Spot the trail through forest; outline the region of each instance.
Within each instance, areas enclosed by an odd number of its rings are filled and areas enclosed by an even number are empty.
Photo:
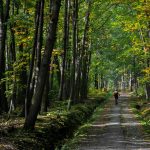
[[[129,107],[129,95],[125,94],[121,94],[121,96],[119,99],[119,104],[117,105],[114,104],[114,100],[112,99],[110,103],[107,106],[106,110],[103,115],[103,119],[100,118],[95,121],[89,130],[87,135],[83,137],[81,141],[78,145],[79,145],[77,149],[80,150],[117,150],[115,149],[122,150],[150,150],[150,142],[147,140],[143,140],[146,138],[143,132],[139,122],[136,120],[134,115]]]

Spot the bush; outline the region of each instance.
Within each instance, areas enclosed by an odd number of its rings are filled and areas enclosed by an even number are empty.
[[[39,147],[39,149],[45,148],[46,149],[52,149],[57,146],[64,144],[65,140],[66,139],[72,136],[76,129],[88,119],[92,114],[96,107],[100,105],[104,100],[105,99],[98,99],[96,100],[87,100],[86,102],[79,104],[77,104],[71,107],[70,111],[60,110],[56,111],[56,109],[48,113],[47,116],[40,116],[37,121],[36,126],[36,131],[32,133],[22,133],[18,135],[13,133],[12,134],[13,138],[16,138],[15,142],[17,146],[18,144],[19,149],[25,150],[27,148],[23,145],[30,145],[30,149],[33,149]]]
[[[150,103],[144,99],[140,99],[136,98],[133,100],[132,101],[132,107],[136,110],[134,111],[138,116],[138,117],[142,123],[143,126],[145,130],[149,135],[150,131]]]

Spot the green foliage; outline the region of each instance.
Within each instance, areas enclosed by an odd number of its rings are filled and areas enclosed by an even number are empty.
[[[90,80],[92,83],[91,85],[93,88],[93,82],[95,79],[95,75],[98,74],[100,79],[102,75],[104,81],[108,82],[110,88],[113,88],[113,82],[117,81],[121,82],[121,76],[124,76],[125,73],[129,77],[129,72],[133,73],[131,78],[137,77],[142,89],[145,83],[149,82],[149,68],[150,67],[146,68],[146,62],[149,57],[149,39],[148,35],[149,27],[148,28],[149,17],[146,15],[149,14],[149,10],[147,10],[147,6],[149,6],[149,1],[140,1],[139,3],[135,1],[125,0],[127,1],[118,0],[112,1],[94,1],[93,6],[91,18],[91,26],[92,33],[91,31],[92,43],[92,58],[90,72]],[[126,79],[127,82],[130,79]]]
[[[103,112],[105,103],[101,104],[103,105],[100,104],[95,110],[93,114],[89,120],[81,126],[78,128],[74,134],[73,138],[67,140],[65,144],[63,145],[62,150],[66,150],[75,149],[78,144],[82,139],[83,137],[87,135],[88,131],[90,128],[93,122],[98,118],[100,118],[101,113]]]
[[[36,125],[36,130],[33,132],[26,132],[19,129],[18,130],[14,129],[7,135],[11,141],[20,149],[24,149],[22,150],[29,149],[27,148],[33,149],[38,147],[40,149],[44,148],[48,148],[51,149],[51,146],[59,146],[65,143],[67,139],[71,137],[76,129],[82,124],[90,117],[97,106],[100,106],[104,100],[105,99],[95,99],[91,100],[85,101],[84,106],[83,103],[82,103],[71,107],[70,111],[66,111],[64,107],[66,105],[63,101],[61,105],[61,102],[57,103],[57,105],[53,106],[54,108],[49,112],[48,112],[46,116],[41,114],[38,118]]]
[[[89,88],[89,97],[93,97],[91,98],[96,97],[100,97],[101,98],[106,97],[106,98],[110,96],[110,95],[109,91],[102,91],[99,89],[97,89]],[[103,90],[104,90],[104,89],[103,88]]]
[[[150,106],[149,108],[150,104],[147,100],[143,99],[139,98],[141,99],[136,98],[132,98],[132,102],[131,105],[138,118],[142,124],[147,134],[149,134],[150,132]],[[137,107],[138,106],[140,107]]]

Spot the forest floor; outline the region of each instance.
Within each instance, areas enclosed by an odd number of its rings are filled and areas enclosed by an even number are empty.
[[[110,101],[108,101],[103,107],[99,106],[98,110],[102,110],[96,114],[96,118],[98,118],[91,124],[90,122],[90,127],[87,127],[87,130],[85,130],[86,134],[78,135],[80,136],[78,140],[76,145],[67,149],[64,148],[63,150],[118,150],[150,150],[150,134],[146,134],[141,124],[137,119],[131,108],[131,102],[130,100],[132,99],[128,94],[122,93],[120,99],[119,97],[119,101],[118,105],[115,105],[113,97]],[[13,141],[14,139],[18,140],[22,140],[24,137],[28,137],[27,139],[28,141],[33,140],[35,140],[36,134],[33,137],[29,138],[26,134],[24,135],[21,131],[14,135],[13,134],[16,128],[22,128],[24,120],[25,119],[11,118],[12,119],[6,122],[6,123],[0,123],[0,150],[13,150],[17,149]],[[25,141],[19,141],[19,144],[25,145],[28,144],[23,142]],[[12,137],[7,137],[8,134],[9,136],[9,132],[12,132]],[[3,122],[4,122],[2,117],[0,119]],[[26,150],[27,150],[31,148],[26,148]],[[36,144],[37,140],[36,142],[32,142]],[[7,128],[7,130],[4,129]]]
[[[144,131],[142,127],[140,122],[137,120],[130,107],[129,103],[130,99],[128,94],[122,93],[119,99],[119,104],[115,105],[113,98],[106,106],[105,110],[101,116],[92,124],[87,133],[87,135],[82,136],[79,143],[77,145],[75,149],[78,150],[130,150],[150,150],[150,135],[147,135]]]
[[[74,132],[78,129],[78,127],[85,123],[91,116],[97,107],[103,107],[103,103],[107,103],[104,101],[107,101],[110,94],[108,93],[102,93],[101,91],[99,96],[95,98],[92,97],[86,100],[81,103],[74,105],[73,104],[69,112],[66,108],[68,101],[62,101],[64,102],[57,101],[53,102],[47,113],[40,113],[40,114],[37,119],[35,127],[35,130],[31,131],[29,131],[23,130],[24,121],[24,117],[21,117],[16,114],[20,114],[20,110],[19,112],[17,108],[11,115],[12,116],[8,116],[8,114],[4,114],[0,116],[0,150],[44,150],[42,149],[49,150],[54,150],[55,147],[59,147],[65,143],[66,141],[72,137]]]

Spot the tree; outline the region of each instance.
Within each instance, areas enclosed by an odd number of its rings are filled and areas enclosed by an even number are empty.
[[[4,82],[2,82],[2,80],[5,76],[4,77],[5,71],[5,46],[7,35],[7,22],[9,18],[10,2],[10,0],[7,0],[6,2],[5,9],[3,9],[3,0],[0,0],[0,69],[1,67],[0,76],[0,84],[1,82],[0,91],[0,109],[3,111],[8,112],[8,107],[7,100],[5,92],[6,90],[6,83]]]
[[[49,23],[49,28],[46,42],[44,54],[42,60],[39,74],[38,79],[37,86],[35,90],[35,92],[33,98],[34,103],[35,104],[31,105],[29,114],[26,119],[25,121],[24,128],[27,129],[33,129],[34,127],[37,116],[40,109],[41,101],[42,101],[42,97],[44,89],[45,81],[46,83],[46,78],[43,78],[48,75],[48,70],[50,62],[51,54],[52,56],[52,51],[54,46],[56,34],[57,25],[59,13],[61,2],[60,0],[54,0],[53,2],[52,0],[52,4],[51,17]]]

